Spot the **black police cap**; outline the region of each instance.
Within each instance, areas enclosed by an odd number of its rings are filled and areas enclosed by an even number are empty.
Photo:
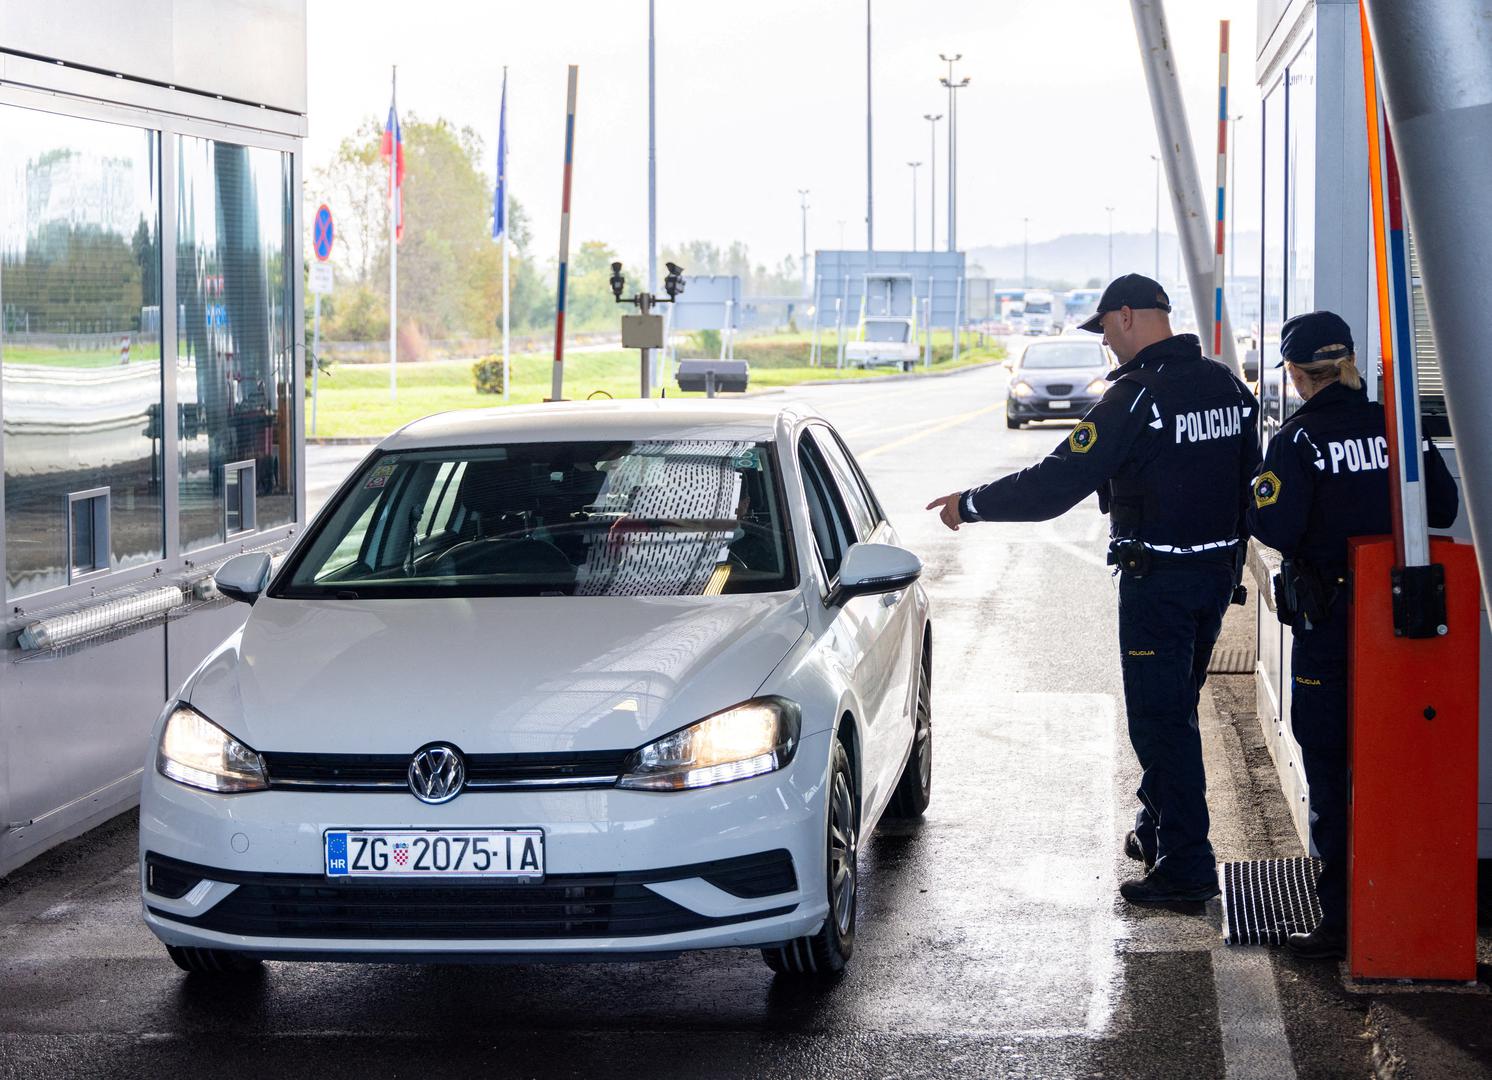
[[[1158,282],[1144,275],[1131,273],[1116,278],[1104,290],[1094,315],[1080,325],[1079,329],[1095,333],[1102,333],[1101,320],[1104,314],[1126,307],[1137,310],[1154,309],[1169,313],[1172,309],[1169,297]]]
[[[1280,367],[1287,361],[1299,364],[1305,364],[1321,360],[1336,360],[1353,353],[1354,349],[1352,334],[1347,323],[1335,313],[1322,310],[1294,316],[1282,325],[1280,343],[1281,359],[1275,366]]]

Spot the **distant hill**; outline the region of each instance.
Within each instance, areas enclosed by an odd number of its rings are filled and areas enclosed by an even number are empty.
[[[967,252],[971,276],[993,277],[1012,286],[1026,284],[1037,286],[1076,287],[1107,282],[1108,273],[1108,238],[1106,233],[1071,234],[1029,244],[1029,282],[1022,282],[1023,244],[971,247]],[[1155,274],[1154,233],[1141,233],[1116,233],[1113,238],[1113,266],[1115,275],[1132,271]],[[1177,279],[1178,251],[1176,235],[1163,232],[1160,237],[1160,280],[1169,286]],[[1237,235],[1240,273],[1246,265],[1253,273],[1261,236],[1257,231],[1240,231]]]

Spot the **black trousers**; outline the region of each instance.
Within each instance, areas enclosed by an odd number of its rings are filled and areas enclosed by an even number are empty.
[[[1348,716],[1347,654],[1348,648],[1348,603],[1339,595],[1325,622],[1310,629],[1292,628],[1292,694],[1290,716],[1292,732],[1301,749],[1309,795],[1311,838],[1323,865],[1317,888],[1323,915],[1322,925],[1331,931],[1345,931],[1347,918],[1347,852],[1349,788],[1347,740]]]
[[[1135,830],[1147,855],[1155,858],[1156,870],[1173,880],[1189,882],[1211,881],[1217,867],[1208,836],[1210,824],[1197,709],[1209,662],[1233,588],[1233,567],[1214,561],[1183,562],[1178,559],[1159,564],[1143,578],[1119,577],[1119,633],[1129,734],[1142,770]]]

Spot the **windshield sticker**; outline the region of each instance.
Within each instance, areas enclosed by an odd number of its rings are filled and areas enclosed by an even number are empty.
[[[732,467],[740,471],[760,471],[761,467],[759,452],[755,449],[747,449],[736,454],[731,460]]]
[[[364,489],[376,489],[385,487],[389,479],[395,470],[395,465],[387,462],[376,467],[364,485]]]

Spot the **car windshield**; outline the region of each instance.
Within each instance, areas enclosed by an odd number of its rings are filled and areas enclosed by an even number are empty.
[[[1049,314],[1051,310],[1051,306],[1050,302],[1028,302],[1025,309],[1027,314]]]
[[[388,452],[370,459],[325,515],[270,595],[299,598],[345,598],[580,595],[687,596],[773,591],[792,587],[795,577],[773,451],[765,442],[660,440],[646,441],[522,443],[476,448]]]
[[[1064,342],[1040,346],[1034,345],[1026,350],[1018,366],[1024,369],[1063,369],[1086,368],[1102,369],[1106,367],[1106,358],[1101,346],[1095,343],[1081,342]]]

